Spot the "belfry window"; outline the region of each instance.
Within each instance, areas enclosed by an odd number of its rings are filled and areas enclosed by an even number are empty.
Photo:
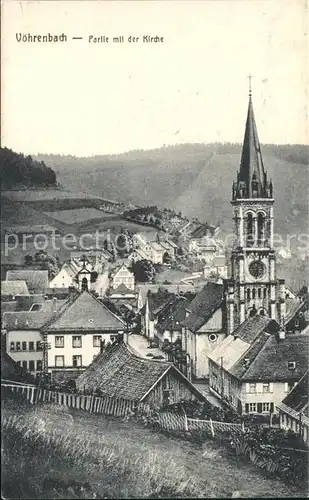
[[[248,213],[247,218],[247,246],[252,246],[253,244],[253,217],[252,213]]]
[[[263,291],[263,298],[266,299],[267,297],[267,288],[264,288]]]
[[[264,241],[265,233],[265,218],[263,214],[262,213],[258,213],[257,222],[258,238],[258,244],[260,244]]]
[[[247,292],[247,301],[250,301],[251,299],[251,291],[248,287],[246,294]]]
[[[262,296],[262,292],[261,288],[258,288],[258,298],[260,299]]]
[[[256,297],[256,291],[253,287],[252,292],[252,299],[254,300]]]

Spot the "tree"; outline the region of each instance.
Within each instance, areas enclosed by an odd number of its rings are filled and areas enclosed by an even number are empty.
[[[133,263],[131,269],[134,274],[136,281],[143,282],[148,282],[153,280],[156,274],[155,268],[154,267],[151,261],[144,259]]]
[[[96,282],[98,277],[98,273],[96,271],[92,271],[94,272],[91,272],[91,283],[95,283]]]

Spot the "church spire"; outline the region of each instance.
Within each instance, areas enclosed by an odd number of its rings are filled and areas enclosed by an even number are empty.
[[[237,176],[237,180],[233,188],[233,199],[242,198],[265,198],[272,197],[272,193],[270,192],[270,188],[264,168],[260,145],[255,120],[252,100],[251,79],[251,74],[249,77],[249,100],[246,123],[241,159],[240,170]]]

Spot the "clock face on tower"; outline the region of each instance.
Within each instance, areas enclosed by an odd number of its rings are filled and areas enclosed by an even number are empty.
[[[249,266],[249,271],[252,276],[257,279],[263,277],[266,269],[264,264],[260,260],[256,260],[252,262],[251,262]]]

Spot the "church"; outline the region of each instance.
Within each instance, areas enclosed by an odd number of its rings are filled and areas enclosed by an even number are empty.
[[[260,317],[271,320],[279,326],[284,326],[287,309],[287,292],[284,280],[276,278],[276,258],[274,246],[274,190],[272,182],[268,177],[264,165],[255,120],[252,99],[251,87],[250,86],[248,109],[239,171],[232,187],[232,197],[231,201],[234,224],[234,240],[231,252],[229,278],[223,280],[222,284],[209,282],[187,307],[186,316],[182,323],[182,346],[190,360],[190,371],[193,379],[209,379],[209,356],[219,348],[222,342],[248,320],[248,328],[251,328],[250,318]],[[265,323],[257,321],[258,328]]]
[[[274,192],[272,181],[268,179],[264,166],[254,115],[251,91],[250,88],[248,110],[239,172],[232,188],[232,203],[234,219],[235,239],[231,257],[231,278],[226,282],[227,302],[228,334],[230,333],[248,318],[256,314],[267,315],[281,324],[285,317],[286,311],[286,302],[285,281],[276,277],[276,257],[274,247],[274,218],[273,214]]]

